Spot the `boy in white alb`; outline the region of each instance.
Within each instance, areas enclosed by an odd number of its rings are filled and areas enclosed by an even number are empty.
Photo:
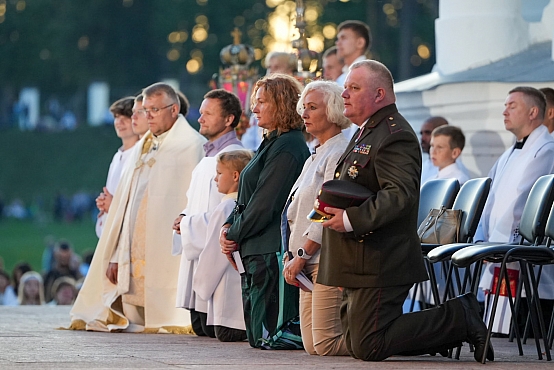
[[[465,144],[465,137],[461,129],[457,127],[448,125],[444,125],[438,127],[433,130],[431,139],[429,152],[431,161],[440,171],[431,179],[441,179],[456,178],[462,186],[469,178],[469,174],[461,168],[456,161],[461,154]]]
[[[106,182],[106,186],[104,187],[102,192],[96,199],[96,204],[99,211],[95,229],[98,239],[101,236],[113,196],[119,183],[126,163],[131,154],[131,150],[139,139],[138,135],[132,130],[132,121],[134,97],[125,97],[114,102],[110,107],[110,111],[114,117],[114,127],[117,135],[122,141],[122,145],[115,154],[110,165]]]
[[[193,289],[200,298],[208,302],[207,325],[213,325],[215,329],[215,335],[221,342],[240,341],[246,340],[246,334],[242,304],[241,281],[239,274],[228,261],[226,255],[222,254],[219,242],[219,230],[236,205],[239,177],[240,173],[252,158],[252,153],[247,150],[236,150],[222,153],[217,156],[216,175],[215,179],[219,192],[225,195],[214,211],[206,215],[209,220],[207,229],[206,240],[203,250],[200,255],[193,279]]]

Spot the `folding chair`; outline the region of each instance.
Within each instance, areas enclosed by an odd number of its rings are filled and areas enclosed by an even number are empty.
[[[510,287],[510,279],[507,272],[506,264],[510,262],[520,262],[522,283],[525,287],[527,300],[539,359],[543,359],[539,338],[541,334],[545,342],[545,349],[547,360],[551,360],[549,348],[540,307],[532,307],[538,304],[538,296],[536,280],[532,269],[529,269],[528,264],[552,263],[550,259],[552,251],[548,248],[539,246],[545,235],[545,227],[554,199],[554,175],[547,175],[539,178],[535,183],[528,197],[522,214],[519,231],[521,236],[520,245],[508,244],[492,245],[480,244],[467,247],[459,250],[453,254],[451,259],[453,264],[459,267],[468,267],[475,263],[490,262],[501,262],[500,279],[498,283],[490,317],[486,342],[487,347],[491,336],[502,280],[506,281],[506,286]],[[511,289],[506,289],[512,316],[512,327],[517,339],[519,354],[523,355],[517,320],[517,311],[513,302]],[[474,272],[471,290],[475,292],[480,274],[480,269],[475,269]],[[530,243],[534,246],[523,246],[525,242]],[[481,363],[485,363],[486,359],[484,355]],[[518,288],[518,295],[522,292]]]
[[[452,209],[458,210],[462,210],[462,216],[459,239],[467,242],[471,242],[475,233],[490,189],[491,178],[476,178],[468,181],[463,185],[456,197]],[[447,258],[433,259],[428,256],[442,246],[437,244],[430,244],[422,243],[422,253],[424,254],[432,286],[435,303],[438,304],[445,300],[449,291],[451,295],[450,280],[452,273],[452,267]],[[446,285],[443,299],[441,301],[440,296],[436,283],[436,278],[433,266],[434,262],[441,262],[442,268],[446,275]],[[459,284],[459,277],[458,275],[458,286]]]

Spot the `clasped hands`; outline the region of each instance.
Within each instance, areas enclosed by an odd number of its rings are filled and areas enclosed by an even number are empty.
[[[220,240],[219,238],[222,253],[225,254],[229,262],[230,262],[234,269],[238,271],[236,264],[233,257],[232,253],[238,249],[238,245],[236,242],[227,239],[227,235],[230,225],[231,224],[225,224],[220,231]]]
[[[96,199],[96,205],[99,211],[98,217],[101,217],[103,214],[108,213],[113,197],[113,195],[108,191],[107,187],[103,187],[103,190]]]

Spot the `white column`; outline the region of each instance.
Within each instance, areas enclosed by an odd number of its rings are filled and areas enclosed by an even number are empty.
[[[521,13],[521,0],[441,0],[439,7],[439,18],[435,21],[436,31],[437,69],[443,74],[450,74],[485,65],[526,49],[529,45],[529,38],[528,23],[523,20]]]
[[[108,83],[102,82],[95,82],[90,85],[88,89],[87,106],[87,120],[89,124],[93,126],[97,126],[103,124],[105,120],[106,115],[109,109],[109,87]]]

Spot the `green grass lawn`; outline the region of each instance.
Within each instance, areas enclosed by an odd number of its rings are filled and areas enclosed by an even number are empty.
[[[69,223],[47,222],[42,225],[29,221],[21,221],[3,218],[0,222],[0,256],[4,260],[4,269],[10,273],[17,262],[24,261],[29,262],[34,270],[40,271],[42,255],[45,245],[45,238],[48,236],[54,236],[55,240],[66,239],[71,242],[76,252],[80,253],[85,250],[96,248],[97,238],[94,229],[94,223],[90,220],[79,222]]]

